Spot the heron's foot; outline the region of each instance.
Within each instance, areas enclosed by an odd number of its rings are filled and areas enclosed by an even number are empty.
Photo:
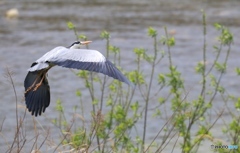
[[[35,91],[41,86],[42,82],[36,84],[34,89],[32,90]]]
[[[28,88],[25,92],[25,94],[29,92],[32,88],[32,86]]]

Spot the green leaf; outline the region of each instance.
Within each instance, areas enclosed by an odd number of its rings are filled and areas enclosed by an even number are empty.
[[[115,83],[111,83],[109,86],[109,88],[112,92],[116,92],[117,91],[117,87],[116,87]],[[115,80],[114,79],[114,81],[115,81]]]
[[[222,34],[218,37],[218,41],[219,40],[221,44],[226,45],[231,45],[229,44],[233,43],[233,36],[231,32],[225,27],[217,23],[214,25],[217,30],[222,32],[220,33]]]
[[[63,108],[61,100],[57,100],[56,103],[56,110],[62,112],[63,112],[64,109]]]
[[[100,35],[101,38],[104,39],[109,39],[110,38],[110,34],[106,31],[102,31]]]
[[[87,36],[83,34],[80,34],[78,37],[78,38],[83,40],[87,40]]]
[[[89,74],[89,72],[84,70],[80,70],[77,74],[77,76],[81,77],[82,78],[87,78]]]
[[[162,104],[166,102],[166,99],[162,97],[160,97],[159,99],[158,97],[158,101],[161,105]]]
[[[134,50],[133,50],[135,54],[139,57],[144,57],[145,55],[145,51],[146,53],[145,49],[141,48],[134,48]]]
[[[235,70],[238,76],[240,75],[240,68],[236,67],[238,68],[235,68]]]
[[[95,98],[92,102],[93,105],[97,105],[98,104],[98,100],[96,99]]]
[[[148,35],[152,37],[156,37],[157,36],[157,32],[154,28],[150,27],[148,29]]]
[[[110,98],[108,98],[106,105],[108,106],[112,106],[113,104],[113,100],[110,96]]]
[[[110,51],[116,54],[120,52],[120,49],[118,47],[110,45],[109,47],[109,51]]]
[[[67,22],[67,27],[71,30],[75,29],[75,25],[71,22],[69,22],[71,21]]]
[[[144,84],[145,82],[144,77],[140,72],[136,71],[131,71],[133,72],[129,72],[128,75],[129,80],[135,84]]]
[[[171,47],[175,45],[175,38],[173,37],[171,37],[167,39],[167,37],[163,36],[162,36],[160,40],[160,41],[163,45],[167,45],[166,44]]]
[[[158,77],[158,83],[161,84],[165,85],[166,82],[164,74],[159,74]]]
[[[170,46],[171,47],[175,45],[175,38],[174,37],[170,37],[167,42],[168,46]]]
[[[198,73],[202,74],[204,69],[205,64],[204,66],[203,62],[198,62],[197,66],[195,67],[195,71]]]
[[[215,63],[215,67],[219,72],[224,73],[226,72],[226,64],[221,64],[217,62]]]
[[[153,117],[161,116],[162,113],[161,112],[159,109],[155,109],[154,114],[153,112]]]
[[[76,96],[81,97],[82,95],[81,91],[80,90],[76,90]]]
[[[218,86],[217,90],[218,92],[223,94],[225,92],[225,88],[221,86]]]
[[[222,26],[220,24],[216,23],[215,22],[214,26],[217,30],[221,30],[222,28]]]
[[[235,108],[238,110],[240,110],[240,98],[238,98],[236,103],[235,104]]]
[[[137,112],[138,108],[139,108],[139,104],[138,101],[136,102],[130,106],[133,111],[136,112]]]
[[[167,38],[165,36],[161,36],[160,43],[162,43],[164,46],[167,42]]]

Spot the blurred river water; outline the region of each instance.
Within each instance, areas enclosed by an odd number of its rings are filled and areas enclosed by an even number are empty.
[[[66,24],[69,20],[76,25],[78,32],[83,34],[93,41],[89,48],[98,50],[105,54],[105,47],[106,42],[100,38],[101,31],[106,30],[110,32],[111,36],[111,44],[120,48],[122,61],[121,66],[126,71],[134,70],[134,57],[133,48],[140,47],[151,50],[153,46],[152,39],[147,36],[147,28],[151,26],[158,30],[159,37],[164,34],[164,26],[167,26],[169,31],[173,32],[176,39],[176,45],[172,49],[173,62],[178,68],[186,82],[186,86],[191,92],[192,97],[196,96],[195,90],[191,90],[199,83],[199,76],[196,76],[194,67],[202,58],[203,37],[202,32],[202,15],[201,10],[205,10],[207,22],[207,47],[209,52],[213,52],[212,46],[217,43],[217,33],[213,26],[215,22],[221,23],[229,28],[234,35],[234,44],[232,47],[232,52],[229,58],[228,72],[223,81],[227,89],[234,95],[239,95],[240,84],[234,70],[238,66],[240,66],[239,60],[240,54],[239,50],[240,44],[239,38],[240,28],[239,12],[240,1],[236,0],[151,0],[84,0],[78,1],[37,0],[35,1],[26,0],[9,0],[0,2],[0,101],[1,105],[0,110],[0,123],[4,122],[2,132],[7,134],[4,139],[0,136],[0,152],[6,151],[6,142],[10,143],[13,139],[16,125],[15,112],[15,99],[12,87],[5,75],[5,68],[7,67],[14,73],[13,77],[18,97],[18,101],[20,106],[20,112],[24,112],[24,102],[23,97],[24,91],[23,82],[29,67],[32,63],[46,52],[57,46],[68,46],[75,41],[74,33],[68,29]],[[41,117],[37,118],[38,122],[45,128],[51,127],[53,133],[55,127],[49,125],[50,121],[59,115],[54,110],[56,106],[56,100],[60,98],[66,110],[66,115],[72,116],[73,108],[77,104],[79,100],[75,93],[76,89],[81,89],[84,98],[89,99],[89,94],[84,87],[84,82],[73,74],[70,70],[59,67],[56,67],[50,70],[48,77],[51,88],[51,104],[44,113],[49,121],[44,122],[46,117]],[[160,127],[149,118],[147,139],[151,141]],[[7,18],[5,12],[12,8],[16,8],[20,12],[17,18]],[[28,113],[26,117],[26,131],[34,133],[31,115]],[[221,139],[221,129],[225,123],[219,121],[212,132]],[[163,62],[162,67],[157,70],[160,74],[168,71]],[[91,104],[85,104],[86,112],[91,110]],[[209,59],[215,54],[209,53]],[[142,70],[147,70],[148,66],[144,66]],[[221,107],[223,103],[219,102],[218,106]],[[171,147],[165,152],[171,152]],[[228,118],[231,117],[227,114],[223,114]]]

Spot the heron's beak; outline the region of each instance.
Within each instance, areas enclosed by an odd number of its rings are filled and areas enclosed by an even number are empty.
[[[80,42],[82,45],[86,45],[92,42],[93,41],[82,41]]]

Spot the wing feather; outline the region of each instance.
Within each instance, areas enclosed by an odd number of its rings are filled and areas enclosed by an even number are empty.
[[[102,62],[106,61],[106,59],[100,52],[96,50],[84,49],[70,49],[60,46],[61,47],[57,47],[48,52],[36,61],[36,63],[44,63],[50,61],[48,62],[59,61],[71,60],[74,61],[91,62]]]
[[[115,67],[115,65],[105,58],[100,52],[96,50],[82,49],[70,49],[63,47],[60,46],[55,48],[41,57],[41,58],[36,61],[36,63],[44,63],[48,62],[54,65],[62,66],[62,67],[78,69],[85,70],[102,73],[109,76],[131,85],[132,85],[128,79]]]
[[[45,108],[49,106],[50,102],[50,88],[48,84],[47,78],[44,78],[44,79],[41,85],[35,92],[33,88],[25,93],[25,99],[27,108],[31,114],[36,116],[41,115],[41,113],[45,111]],[[26,90],[33,85],[34,82],[38,84],[43,76],[39,76],[39,71],[35,71],[37,72],[28,72],[24,82],[25,90]]]
[[[54,61],[53,63],[60,66],[70,68],[85,70],[101,73],[102,73],[120,81],[127,83],[128,85],[132,85],[131,83],[111,62],[107,60],[104,62],[98,62],[100,63],[92,62],[86,62],[76,61],[68,60],[66,61]]]

